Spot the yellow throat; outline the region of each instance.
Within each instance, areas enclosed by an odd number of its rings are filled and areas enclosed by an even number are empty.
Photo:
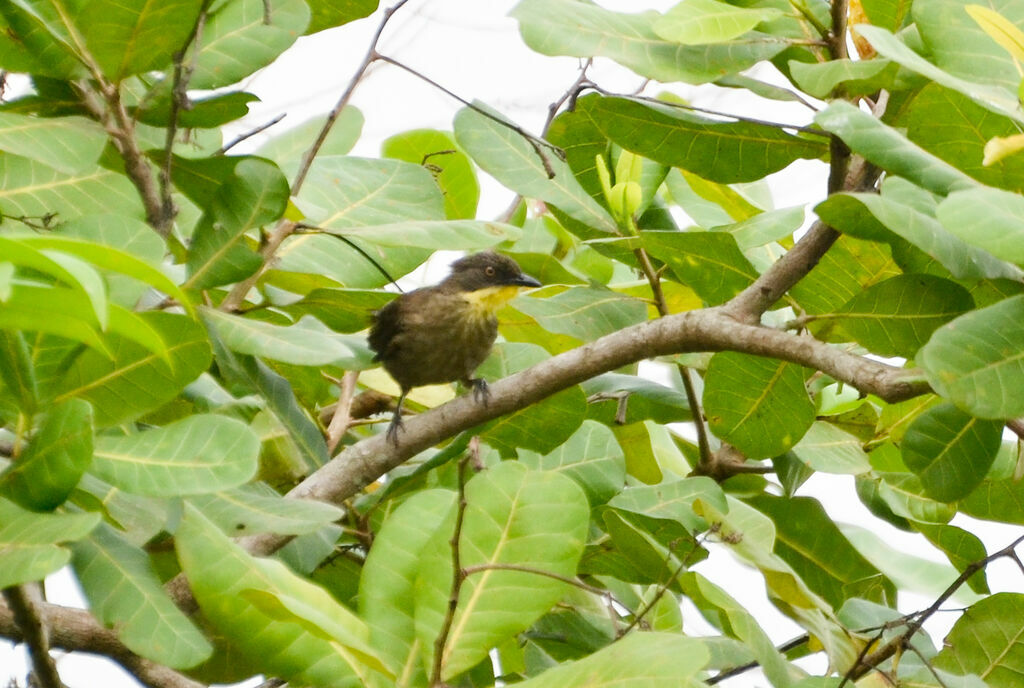
[[[518,294],[522,287],[514,286],[495,286],[466,292],[461,295],[478,317],[488,317],[492,316]]]

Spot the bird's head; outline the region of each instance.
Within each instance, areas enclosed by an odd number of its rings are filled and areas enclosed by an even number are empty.
[[[493,313],[518,294],[520,289],[538,287],[542,286],[539,281],[523,273],[520,267],[513,259],[491,251],[485,251],[461,258],[452,264],[452,272],[444,282],[444,286],[457,290],[469,301],[488,313]]]

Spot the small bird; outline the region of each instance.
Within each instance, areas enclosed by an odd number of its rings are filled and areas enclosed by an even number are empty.
[[[379,361],[401,388],[401,395],[385,436],[393,443],[397,443],[398,430],[402,428],[402,405],[407,394],[414,387],[458,381],[472,390],[475,400],[486,404],[489,394],[486,381],[473,377],[476,369],[488,355],[497,336],[496,312],[522,289],[542,286],[540,282],[524,273],[514,260],[490,250],[463,257],[453,263],[451,274],[438,285],[418,289],[401,295],[373,314],[373,322],[368,339],[370,348],[377,352],[373,361]]]

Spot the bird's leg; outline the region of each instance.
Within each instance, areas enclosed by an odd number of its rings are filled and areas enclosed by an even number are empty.
[[[487,407],[489,401],[490,395],[488,384],[483,378],[469,378],[462,383],[472,390],[474,401]]]
[[[398,434],[399,430],[405,431],[402,419],[402,406],[408,390],[403,390],[401,393],[391,420],[386,431],[386,439],[394,445],[398,445]]]

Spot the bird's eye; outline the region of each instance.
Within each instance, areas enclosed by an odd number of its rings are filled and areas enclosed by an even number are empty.
[[[495,268],[492,266],[487,266],[484,271],[487,276],[492,278],[495,274]]]

